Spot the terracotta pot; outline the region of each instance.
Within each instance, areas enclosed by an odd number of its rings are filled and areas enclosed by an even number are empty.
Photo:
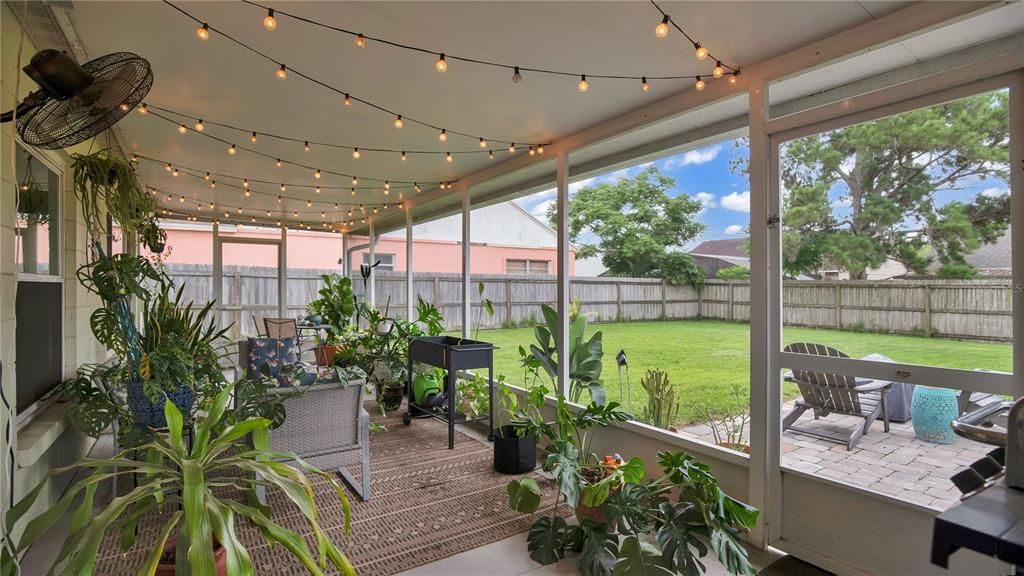
[[[323,345],[315,348],[316,359],[319,366],[329,366],[333,365],[335,355],[342,350],[342,346],[332,345]]]
[[[575,514],[579,523],[582,523],[584,519],[588,519],[600,524],[605,524],[608,522],[602,507],[593,507],[587,506],[581,502],[576,506]]]
[[[228,576],[226,562],[226,551],[220,544],[215,542],[214,553],[215,566],[217,576]],[[175,564],[173,562],[169,564],[159,563],[154,574],[157,576],[175,576],[176,572]],[[177,544],[176,538],[171,537],[164,547],[164,553],[174,550]]]

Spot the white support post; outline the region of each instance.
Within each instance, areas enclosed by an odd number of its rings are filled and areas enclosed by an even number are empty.
[[[215,222],[212,227],[212,297],[215,302],[214,308],[216,312],[217,320],[218,325],[223,327],[224,319],[223,308],[224,304],[223,299],[223,265],[221,240],[219,234],[219,224]]]
[[[415,303],[414,269],[413,262],[413,225],[412,206],[406,207],[406,306],[407,320],[411,321],[414,317]]]
[[[279,253],[278,262],[278,308],[279,318],[284,318],[288,317],[287,312],[287,243],[288,231],[287,227],[282,227],[280,242],[278,246]]]
[[[1023,235],[1024,229],[1024,73],[1018,72],[1010,85],[1010,167],[1011,217],[1012,229],[1018,234]],[[1024,397],[1024,247],[1019,239],[1011,247],[1013,283],[1012,308],[1013,312],[1013,371],[1014,377],[1012,393],[1014,398]]]
[[[750,295],[751,305],[750,334],[750,432],[751,452],[749,474],[749,503],[763,511],[750,535],[751,542],[762,547],[770,543],[781,516],[772,493],[778,490],[777,480],[781,427],[779,419],[780,405],[780,372],[773,367],[779,339],[777,334],[773,337],[772,332],[779,329],[777,322],[777,294],[773,294],[773,284],[779,284],[774,272],[777,256],[772,250],[772,235],[777,227],[778,201],[770,198],[777,185],[772,185],[770,168],[772,151],[766,125],[768,118],[768,86],[763,80],[751,83],[749,94],[749,135],[750,145],[749,178],[751,194],[750,235],[751,275]],[[770,217],[776,224],[769,224]]]
[[[368,262],[371,267],[368,283],[366,299],[370,306],[376,306],[376,275],[374,265],[376,261],[376,254],[375,249],[376,239],[373,220],[371,220],[368,227],[369,239],[369,251]]]
[[[569,318],[570,296],[568,211],[569,207],[568,180],[568,157],[565,151],[558,153],[556,171],[557,193],[556,199],[557,233],[557,315],[560,326],[556,343],[558,363],[557,394],[568,394],[569,366],[567,359],[569,355]]]
[[[462,312],[463,338],[469,339],[472,335],[471,327],[472,305],[470,270],[471,266],[471,253],[470,248],[471,236],[470,219],[471,211],[470,192],[467,188],[462,190]]]
[[[342,269],[342,276],[348,278],[350,277],[351,271],[351,264],[349,261],[349,251],[350,236],[348,232],[344,232],[342,235],[342,257],[341,261]]]

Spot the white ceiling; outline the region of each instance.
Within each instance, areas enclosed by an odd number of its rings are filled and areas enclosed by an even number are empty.
[[[507,72],[451,60],[446,74],[435,72],[433,55],[418,55],[372,42],[360,51],[349,37],[279,16],[277,30],[269,33],[260,25],[265,12],[238,2],[186,2],[181,7],[293,68],[404,115],[491,139],[536,142],[555,140],[669,95],[692,89],[690,81],[653,81],[650,93],[642,92],[637,81],[593,80],[586,95],[576,92],[577,79],[525,73],[521,84],[513,84]],[[195,37],[196,24],[161,2],[74,2],[70,18],[90,58],[125,49],[151,60],[156,82],[146,102],[214,121],[305,139],[368,147],[449,151],[477,149],[477,141],[452,135],[443,145],[434,130],[408,123],[399,131],[392,126],[393,116],[357,104],[344,109],[339,96],[292,74],[284,82],[274,77],[275,66],[214,34],[207,43]],[[327,23],[446,53],[493,60],[513,65],[543,67],[590,73],[659,75],[708,73],[713,63],[695,61],[691,47],[675,32],[661,41],[652,34],[660,14],[647,2],[288,2],[278,7]],[[310,189],[289,188],[284,194],[297,199],[278,203],[278,185],[252,185],[252,189],[269,193],[245,198],[240,191],[220,185],[212,191],[204,180],[173,176],[158,165],[140,163],[145,184],[173,194],[172,211],[182,208],[176,197],[228,206],[245,205],[245,215],[317,222],[323,209],[328,221],[345,217],[333,211],[333,202],[395,203],[398,189],[386,196],[380,187],[350,196],[348,178],[327,175],[316,181],[310,169],[288,166],[277,168],[272,160],[244,151],[229,156],[225,145],[194,133],[181,136],[173,126],[156,118],[132,114],[119,125],[131,150],[180,165],[257,180],[340,187],[317,195]],[[695,37],[726,62],[744,67],[902,8],[907,2],[664,2],[661,6]],[[307,154],[301,144],[275,142],[265,138],[252,145],[246,135],[207,125],[207,133],[276,157],[364,178],[415,181],[455,180],[508,157],[506,150],[495,147],[495,161],[483,155],[460,156],[450,165],[440,156],[411,157],[403,163],[396,154],[366,152],[357,161],[346,151],[313,147]],[[666,126],[620,142],[609,153],[673,134],[688,126]],[[745,102],[724,104],[690,127],[743,112]],[[905,59],[928,54],[928,46],[898,48]],[[534,174],[550,173],[551,163],[539,158]]]

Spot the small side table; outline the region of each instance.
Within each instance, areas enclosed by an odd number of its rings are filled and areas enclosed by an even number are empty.
[[[955,434],[952,428],[952,423],[959,415],[959,408],[957,394],[953,389],[917,385],[914,389],[912,403],[912,422],[916,437],[921,440],[937,444],[953,444],[955,440]]]

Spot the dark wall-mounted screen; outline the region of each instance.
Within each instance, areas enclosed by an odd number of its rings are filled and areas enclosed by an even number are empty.
[[[42,282],[20,281],[18,285],[16,300],[16,405],[19,412],[29,407],[61,382],[63,371],[63,347],[62,322],[64,310],[63,301],[63,284],[58,282]]]

